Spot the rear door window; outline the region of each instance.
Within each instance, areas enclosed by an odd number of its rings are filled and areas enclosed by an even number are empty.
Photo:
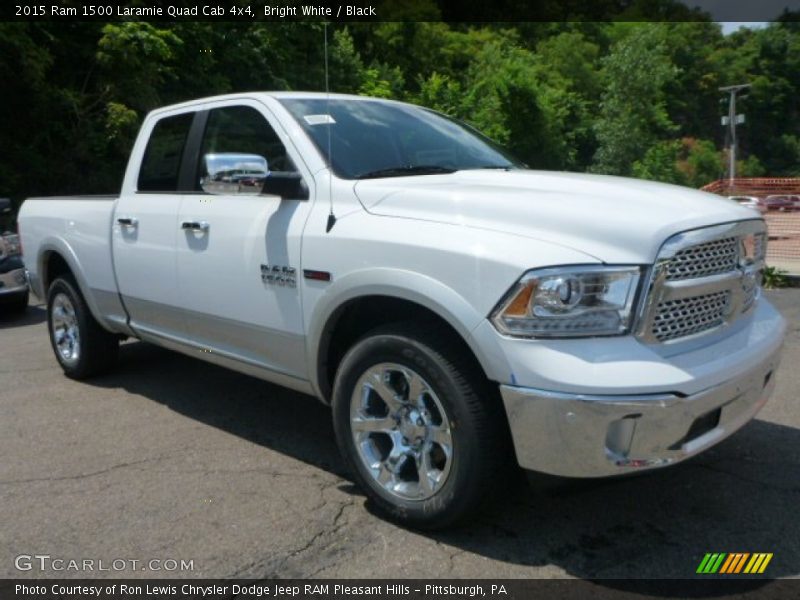
[[[178,183],[180,170],[187,139],[194,115],[194,113],[186,113],[179,115],[162,118],[156,124],[150,135],[140,170],[137,187],[139,191],[152,192],[174,192],[178,190]]]

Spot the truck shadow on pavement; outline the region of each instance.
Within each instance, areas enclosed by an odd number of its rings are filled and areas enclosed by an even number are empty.
[[[731,439],[701,456],[676,467],[637,477],[534,485],[529,489],[513,489],[505,500],[473,521],[453,530],[421,534],[453,549],[454,561],[461,552],[521,566],[557,566],[576,578],[598,579],[598,585],[626,588],[628,584],[613,579],[640,578],[692,578],[705,552],[773,552],[765,577],[796,576],[800,570],[800,519],[796,518],[800,499],[800,430],[756,419]],[[90,381],[91,385],[124,389],[164,405],[186,416],[342,477],[341,490],[361,495],[349,482],[335,444],[329,409],[312,398],[139,342],[122,345],[119,368],[113,373]],[[695,595],[712,595],[706,587],[699,587]],[[645,593],[665,596],[655,588]],[[758,587],[765,581],[750,581]]]
[[[6,311],[4,306],[0,305],[0,330],[39,324],[45,322],[47,318],[46,312],[43,306],[30,306],[23,312],[14,313]]]

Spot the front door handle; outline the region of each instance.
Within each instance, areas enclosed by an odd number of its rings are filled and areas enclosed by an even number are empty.
[[[205,221],[183,221],[181,227],[184,230],[199,231],[203,232],[207,232],[210,227],[209,223]]]
[[[124,227],[130,227],[134,228],[138,226],[138,219],[131,217],[121,217],[117,218],[118,225],[119,224]]]

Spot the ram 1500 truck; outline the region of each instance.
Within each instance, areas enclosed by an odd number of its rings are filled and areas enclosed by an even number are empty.
[[[765,403],[773,387],[786,323],[759,291],[766,243],[765,222],[754,212],[719,197],[675,186],[615,177],[532,171],[469,126],[423,107],[377,99],[308,93],[250,93],[202,99],[152,111],[143,122],[118,196],[28,199],[19,215],[24,254],[33,290],[47,301],[48,329],[55,355],[66,375],[80,380],[113,366],[121,337],[138,338],[313,395],[331,405],[337,443],[356,481],[386,514],[416,527],[442,527],[474,510],[509,466],[566,477],[593,477],[632,473],[677,463],[712,446],[746,424]]]

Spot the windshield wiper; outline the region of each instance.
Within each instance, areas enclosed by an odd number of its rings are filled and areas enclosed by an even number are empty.
[[[408,165],[410,166],[395,167],[376,170],[359,175],[356,179],[363,179],[404,176],[413,175],[442,174],[455,173],[458,169],[436,165]]]

